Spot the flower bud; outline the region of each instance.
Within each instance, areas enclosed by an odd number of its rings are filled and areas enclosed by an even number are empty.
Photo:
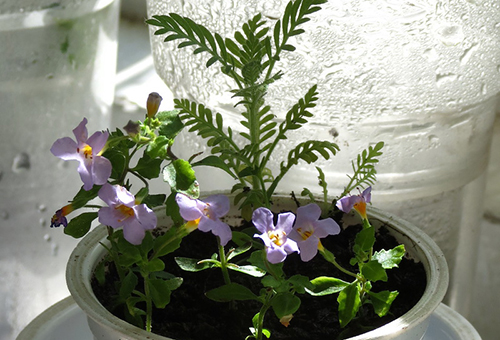
[[[154,117],[155,115],[158,111],[162,98],[158,93],[154,92],[153,92],[149,94],[147,102],[147,116],[150,118]]]
[[[126,126],[123,127],[123,129],[127,132],[129,136],[133,137],[137,135],[140,131],[140,124],[131,120],[130,119]]]

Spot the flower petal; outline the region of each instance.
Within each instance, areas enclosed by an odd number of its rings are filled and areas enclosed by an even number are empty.
[[[98,185],[102,185],[106,183],[109,178],[111,174],[112,168],[111,162],[107,159],[105,157],[97,156],[94,158],[93,169],[93,174],[92,172],[93,180],[94,184]]]
[[[138,219],[134,218],[130,218],[126,220],[124,225],[123,232],[124,237],[128,242],[132,244],[137,245],[141,244],[143,239],[144,239],[145,234],[145,230],[141,225],[141,224]]]
[[[329,218],[326,219],[315,221],[315,236],[319,238],[323,238],[329,235],[335,235],[340,233],[340,227],[333,219]]]
[[[116,193],[116,188],[110,184],[106,182],[101,188],[98,193],[99,198],[105,202],[108,206],[113,207],[117,205],[118,201]]]
[[[361,195],[364,198],[365,202],[370,203],[371,201],[371,185],[370,187],[366,188]]]
[[[316,237],[312,236],[302,242],[299,242],[298,245],[300,249],[300,255],[301,259],[303,262],[307,262],[314,258],[317,253],[318,249],[319,239]]]
[[[96,131],[86,142],[92,149],[92,151],[93,155],[97,155],[104,147],[107,141],[109,136],[108,132]]]
[[[217,219],[225,215],[229,212],[230,207],[230,203],[229,198],[225,195],[212,195],[203,201],[203,202],[209,205],[210,213],[211,211],[210,218],[214,219]]]
[[[278,219],[276,227],[276,229],[282,230],[287,235],[291,232],[295,218],[294,214],[290,212],[286,213],[282,213],[278,214]]]
[[[268,248],[267,251],[267,259],[270,263],[275,264],[283,262],[286,258],[287,254],[285,251],[282,247],[276,247],[274,248]]]
[[[148,230],[156,228],[157,224],[157,217],[155,213],[145,204],[141,204],[139,205],[138,205],[133,208],[135,215],[137,219],[140,223],[143,229]]]
[[[302,223],[307,221],[311,222],[316,221],[320,218],[321,214],[321,208],[316,204],[312,203],[308,204],[309,205],[299,207],[297,210],[297,217],[296,224]]]
[[[77,144],[84,143],[87,141],[88,137],[88,132],[86,127],[87,121],[86,117],[85,119],[84,117],[83,119],[78,126],[74,129],[73,128],[73,132],[75,136]]]
[[[92,188],[94,184],[92,173],[92,164],[90,164],[86,162],[82,159],[80,159],[80,164],[77,170],[83,183],[83,189],[87,191],[91,189],[93,189]]]
[[[133,207],[135,204],[135,196],[126,189],[126,188],[119,185],[114,185],[110,187],[112,187],[114,192],[113,194],[115,198],[115,204],[122,204],[128,207]],[[109,184],[105,184],[106,187]]]
[[[363,199],[359,196],[346,196],[337,201],[337,202],[336,206],[342,211],[346,213],[350,212],[355,204]]]
[[[103,207],[99,209],[98,214],[98,219],[101,224],[112,227],[113,228],[119,228],[123,226],[123,222],[120,222],[121,215],[119,213],[116,209],[109,207]]]
[[[261,207],[256,209],[253,213],[252,217],[252,221],[257,230],[261,232],[262,233],[266,233],[271,230],[275,229],[273,222],[273,214],[270,210],[266,208]]]
[[[198,219],[203,216],[202,212],[199,208],[197,201],[192,199],[187,196],[183,194],[178,193],[175,198],[180,210],[180,214],[183,219],[187,221],[193,221]]]
[[[50,150],[53,155],[64,160],[79,160],[81,157],[77,151],[78,144],[75,141],[68,137],[64,137],[56,140],[53,144]]]

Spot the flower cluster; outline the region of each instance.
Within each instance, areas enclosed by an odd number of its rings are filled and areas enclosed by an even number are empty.
[[[86,117],[73,131],[76,141],[66,137],[56,140],[51,149],[52,154],[64,160],[79,160],[78,172],[83,182],[83,190],[88,191],[97,185],[102,186],[98,192],[98,196],[109,206],[100,208],[98,215],[100,223],[116,228],[123,227],[125,239],[131,243],[137,245],[141,243],[145,235],[145,231],[156,228],[157,218],[154,212],[145,204],[141,204],[124,186],[108,184],[108,180],[111,175],[111,162],[101,155],[109,136],[108,132],[96,132],[88,139],[87,120]],[[51,221],[51,227],[68,226],[66,216],[73,211],[74,207],[70,204],[57,211]]]

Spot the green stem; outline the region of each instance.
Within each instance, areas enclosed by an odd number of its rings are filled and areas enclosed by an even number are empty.
[[[144,287],[146,299],[146,331],[151,332],[152,328],[152,314],[153,310],[152,305],[152,301],[149,283],[149,279],[147,275],[143,275],[144,283]]]
[[[221,270],[223,275],[224,281],[226,285],[229,285],[231,282],[228,270],[227,263],[227,259],[224,248],[220,243],[220,239],[221,238],[217,237],[219,250],[219,254],[221,266]]]
[[[331,263],[338,269],[342,272],[346,274],[355,278],[359,277],[354,273],[342,267],[335,259],[335,255],[326,249],[320,244],[319,250],[322,255],[325,259],[326,260]]]
[[[270,307],[270,301],[272,297],[272,291],[271,291],[267,293],[265,302],[264,303],[259,312],[259,316],[257,326],[257,331],[256,340],[262,340],[263,334],[263,327],[265,315]]]

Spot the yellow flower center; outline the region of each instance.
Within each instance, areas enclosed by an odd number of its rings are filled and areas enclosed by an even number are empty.
[[[301,237],[304,241],[308,239],[313,233],[313,231],[311,230],[304,230],[301,228],[297,228],[296,230],[297,232]]]
[[[121,204],[121,205],[116,206],[115,209],[119,210],[120,212],[124,217],[123,219],[119,220],[119,222],[122,222],[130,217],[135,215],[133,208],[126,206]]]
[[[83,155],[85,159],[91,159],[93,158],[92,153],[92,147],[87,144],[84,144],[86,145],[82,148],[77,148],[77,152],[82,154]]]
[[[269,231],[268,234],[270,240],[278,246],[282,246],[285,242],[286,233],[283,231],[280,232],[276,231]]]

